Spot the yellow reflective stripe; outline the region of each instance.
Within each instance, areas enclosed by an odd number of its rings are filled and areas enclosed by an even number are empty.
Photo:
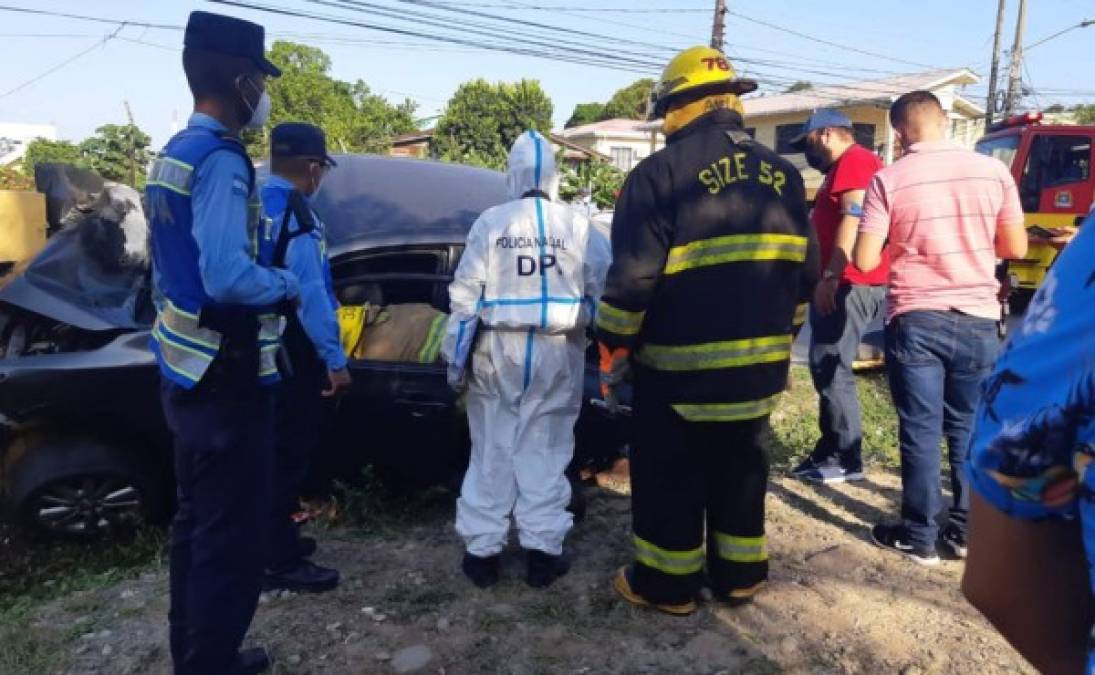
[[[665,274],[672,274],[700,267],[733,262],[771,260],[785,260],[802,263],[806,258],[807,238],[799,235],[773,234],[742,234],[718,237],[694,242],[670,249],[665,269]]]
[[[697,573],[703,568],[704,555],[702,547],[685,551],[674,551],[661,548],[635,535],[634,540],[637,561],[641,563],[664,573],[674,575],[685,575]]]
[[[720,369],[778,362],[789,359],[792,341],[790,334],[683,346],[644,345],[637,354],[638,361],[654,369],[669,371],[686,371]]]
[[[720,558],[732,562],[748,563],[753,562],[762,562],[768,559],[766,536],[748,537],[742,537],[716,532],[715,535],[718,554]]]
[[[197,384],[201,377],[186,371],[176,365],[167,359],[166,354],[161,363],[177,374]],[[160,344],[161,354],[162,354],[164,345]]]
[[[156,185],[176,192],[183,195],[189,195],[194,168],[187,164],[168,157],[161,157],[156,159],[149,173],[147,185]]]
[[[696,422],[728,422],[754,419],[772,413],[776,407],[781,396],[777,394],[761,400],[731,403],[713,404],[677,404],[673,405],[674,410],[686,420]]]
[[[159,319],[169,331],[189,341],[216,351],[220,348],[221,337],[220,333],[199,326],[197,315],[181,311],[169,301],[159,315]]]
[[[158,157],[156,161],[160,161],[175,165],[181,168],[188,170],[193,171],[194,167],[189,164],[168,156],[162,156]]]
[[[602,300],[599,304],[597,311],[597,325],[599,329],[620,335],[636,335],[641,328],[645,315],[645,311],[636,312],[619,309]]]
[[[793,319],[792,325],[796,327],[803,325],[806,321],[809,306],[808,303],[802,303],[797,306]]]
[[[171,308],[172,311],[185,317],[197,321],[199,315],[185,311],[177,307],[170,299],[166,299],[166,305]]]
[[[447,324],[447,317],[443,314],[439,314],[432,322],[425,342],[419,354],[419,363],[432,363],[437,360]]]

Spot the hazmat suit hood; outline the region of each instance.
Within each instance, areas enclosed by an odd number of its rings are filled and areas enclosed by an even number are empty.
[[[507,166],[507,186],[512,199],[519,199],[529,192],[536,190],[542,191],[554,201],[557,197],[559,183],[552,146],[542,135],[535,131],[529,130],[518,137],[510,150]]]

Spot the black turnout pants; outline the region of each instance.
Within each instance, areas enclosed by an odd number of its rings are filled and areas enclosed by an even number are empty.
[[[764,526],[764,507],[769,467],[765,440],[768,417],[729,422],[687,422],[669,404],[648,402],[637,389],[635,402],[636,434],[631,456],[633,525],[637,560],[632,574],[633,589],[651,603],[682,604],[695,598],[702,584],[704,563],[714,596],[721,599],[750,597],[767,578],[768,560]]]

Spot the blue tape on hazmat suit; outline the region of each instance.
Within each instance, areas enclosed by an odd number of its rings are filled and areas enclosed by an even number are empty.
[[[611,254],[609,242],[572,208],[550,201],[557,191],[557,176],[551,146],[541,135],[531,131],[518,138],[509,154],[507,182],[513,200],[484,212],[473,226],[450,290],[451,315],[442,354],[450,365],[450,383],[468,388],[467,406],[473,453],[459,501],[456,526],[471,554],[484,557],[498,553],[505,545],[511,512],[517,521],[522,547],[558,556],[573,520],[565,508],[570,498],[570,487],[563,473],[573,454],[574,426],[581,407],[584,371],[585,331],[601,293]],[[474,343],[469,372],[464,372],[468,352]]]

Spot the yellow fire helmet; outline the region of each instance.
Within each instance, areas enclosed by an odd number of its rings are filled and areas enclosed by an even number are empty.
[[[742,95],[756,90],[758,85],[754,80],[738,79],[731,64],[724,54],[718,50],[707,46],[696,46],[682,52],[669,62],[663,72],[654,94],[652,111],[655,118],[663,118],[668,107],[674,99],[687,94],[691,97],[710,94],[727,93]]]

